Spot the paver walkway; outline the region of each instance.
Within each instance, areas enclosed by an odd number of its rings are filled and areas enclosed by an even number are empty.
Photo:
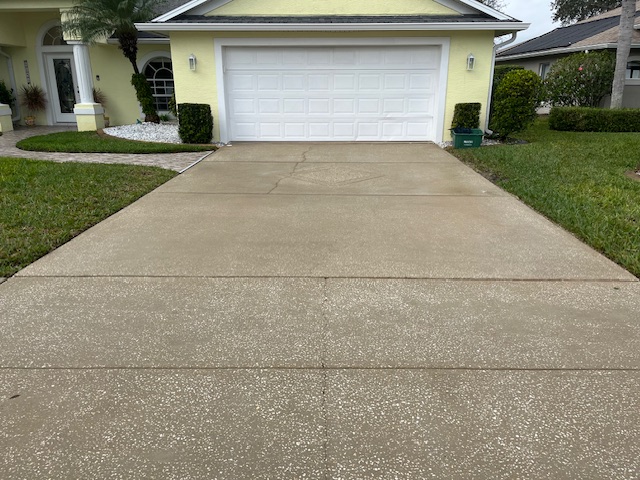
[[[569,478],[636,479],[640,472],[640,289],[638,280],[431,144],[241,144],[221,149],[191,169],[7,280],[0,288],[0,478],[88,478],[167,479],[353,478],[458,479]]]
[[[155,166],[176,171],[181,171],[196,162],[208,153],[205,152],[188,152],[164,154],[95,154],[48,152],[32,152],[19,149],[14,146],[17,142],[27,137],[64,131],[75,130],[75,127],[43,127],[20,127],[10,132],[5,132],[0,137],[0,156],[36,159],[60,162],[106,163],[121,164],[128,164],[146,166]]]

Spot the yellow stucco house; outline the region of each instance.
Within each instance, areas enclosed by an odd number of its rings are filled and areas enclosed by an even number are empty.
[[[495,38],[527,29],[528,25],[472,0],[194,0],[167,3],[152,22],[137,25],[140,32],[138,66],[151,82],[159,112],[167,112],[169,99],[174,92],[178,103],[206,103],[212,106],[216,141],[326,141],[447,140],[455,103],[479,101],[482,105],[481,121],[485,123],[495,56]],[[79,129],[101,128],[104,108],[112,125],[132,123],[142,117],[130,80],[132,71],[113,38],[91,47],[66,39],[60,28],[61,17],[71,5],[71,0],[0,0],[0,79],[15,90],[26,84],[38,84],[46,91],[49,103],[37,120],[40,125],[77,124]],[[20,122],[25,113],[0,104],[1,129],[10,129],[11,121]],[[105,105],[95,104],[91,89],[98,88],[106,97]]]

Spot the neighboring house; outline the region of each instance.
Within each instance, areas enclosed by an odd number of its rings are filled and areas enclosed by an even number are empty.
[[[496,59],[497,64],[518,65],[537,73],[544,79],[554,62],[573,53],[598,50],[609,50],[615,52],[617,45],[621,7],[608,12],[568,26],[555,29],[551,32],[498,52]],[[627,67],[627,77],[623,99],[623,107],[640,109],[640,1],[636,5],[636,17],[631,50]],[[604,106],[608,106],[610,98],[606,97]]]
[[[485,124],[495,54],[494,37],[524,30],[529,26],[473,0],[192,0],[187,3],[169,6],[153,22],[137,25],[141,32],[140,67],[154,83],[159,109],[166,110],[166,99],[174,87],[178,103],[205,103],[212,106],[216,140],[316,140],[320,141],[387,140],[447,140],[456,102],[481,102],[481,123]],[[66,103],[52,97],[44,124],[74,123],[70,106],[75,100],[78,119],[81,110],[97,115],[99,109],[72,95],[58,82],[57,64],[67,77],[74,75],[73,64],[81,64],[76,57],[89,55],[92,73],[87,80],[80,74],[80,94],[90,81],[108,96],[106,108],[113,124],[131,123],[141,116],[130,81],[131,67],[112,41],[87,48],[82,45],[64,46],[46,41],[49,30],[58,25],[65,6],[49,0],[31,0],[27,6],[43,5],[40,9],[19,8],[20,3],[0,0],[0,48],[13,61],[9,69],[0,65],[0,78],[8,78],[17,85],[26,83],[25,59],[33,82],[43,85],[52,96],[67,97]],[[13,18],[6,18],[4,11],[10,11]]]

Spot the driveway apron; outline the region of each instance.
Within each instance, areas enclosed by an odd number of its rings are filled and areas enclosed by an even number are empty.
[[[256,479],[261,478],[637,478],[640,474],[640,285],[636,278],[501,190],[431,143],[250,143],[225,147],[148,195],[28,267],[0,285],[0,478]]]

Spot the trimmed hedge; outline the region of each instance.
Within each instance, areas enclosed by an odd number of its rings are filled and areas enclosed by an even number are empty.
[[[479,127],[481,106],[481,103],[457,103],[454,108],[454,114],[451,128],[466,128],[473,129]]]
[[[145,121],[148,122],[159,123],[159,117],[155,108],[155,107],[152,89],[144,74],[137,74],[134,73],[131,79],[131,83],[135,89],[137,98],[145,115]]]
[[[550,112],[549,121],[549,126],[552,130],[563,131],[588,132],[640,132],[640,109],[608,109],[584,107],[553,107]]]
[[[210,105],[206,104],[183,103],[178,105],[179,135],[183,143],[198,144],[205,144],[210,143],[213,135],[213,120]]]
[[[490,128],[495,131],[499,138],[505,138],[512,133],[521,131],[533,123],[537,116],[536,109],[538,105],[542,86],[542,82],[539,76],[532,71],[516,69],[507,73],[502,80],[494,93],[493,115],[490,122]]]

